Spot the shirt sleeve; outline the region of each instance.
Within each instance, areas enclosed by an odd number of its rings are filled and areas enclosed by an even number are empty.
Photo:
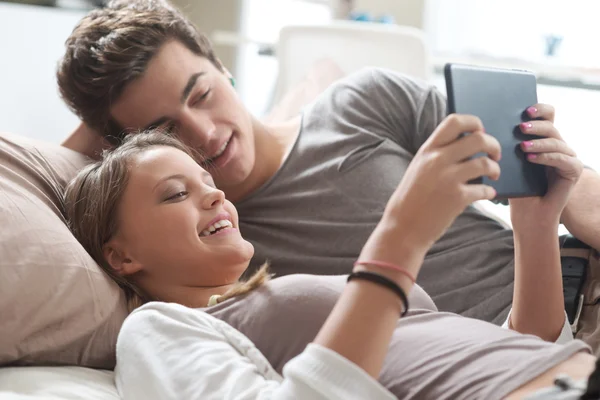
[[[274,371],[266,359],[247,337],[225,323],[205,313],[179,305],[163,303],[150,303],[133,312],[125,321],[118,338],[117,351],[116,383],[120,396],[127,399],[187,399],[254,400],[305,399],[328,400],[347,398],[394,399],[392,395],[375,380],[357,366],[333,351],[311,343],[303,353],[290,361],[284,368],[282,377]]]
[[[367,129],[372,126],[372,132],[381,133],[414,155],[430,136],[447,114],[446,98],[430,83],[391,70],[380,68],[368,68],[353,76],[353,79],[346,80],[347,87],[343,88],[349,94],[345,102],[350,119],[353,114],[360,115]]]
[[[567,315],[565,311],[565,320],[561,331],[558,338],[553,342],[559,344],[564,344],[574,340],[574,337],[569,323]],[[511,329],[509,325],[510,317],[511,317],[512,309],[511,309],[505,321],[501,326],[506,329]]]

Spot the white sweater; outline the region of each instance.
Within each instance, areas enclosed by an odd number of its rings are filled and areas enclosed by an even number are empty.
[[[248,338],[225,323],[205,313],[176,304],[152,302],[137,309],[126,319],[119,335],[117,346],[116,384],[120,395],[123,399],[163,400],[168,399],[186,400],[299,399],[323,400],[344,399],[394,399],[393,395],[360,368],[335,352],[315,344],[309,344],[304,352],[289,362],[283,369],[283,377],[276,373],[266,359]],[[186,353],[182,355],[181,348],[186,348]]]
[[[204,312],[171,303],[155,303],[147,304],[133,312],[126,320],[119,335],[117,350],[116,384],[122,399],[217,399],[221,400],[236,399],[393,399],[392,394],[357,366],[335,352],[315,344],[309,344],[303,352],[284,366],[282,378],[272,367],[264,356],[247,337],[224,322]],[[557,343],[563,343],[573,340],[567,320]]]

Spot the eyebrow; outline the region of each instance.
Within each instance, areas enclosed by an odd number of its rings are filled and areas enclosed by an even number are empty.
[[[199,72],[194,74],[189,78],[189,79],[182,93],[180,100],[181,104],[182,104],[186,101],[190,94],[197,81],[201,76],[205,74],[205,72]]]
[[[183,90],[181,95],[180,102],[182,105],[186,101],[194,87],[198,79],[202,76],[206,74],[203,70],[202,72],[198,72],[190,76],[186,85]],[[166,117],[161,117],[147,125],[144,129],[145,130],[162,125],[164,123],[170,119]]]
[[[159,180],[153,189],[153,192],[163,183],[170,180],[184,180],[185,178],[186,177],[182,174],[174,174],[169,176],[168,176]]]
[[[181,181],[186,179],[186,176],[182,174],[174,174],[161,179],[160,179],[154,187],[153,192],[163,183],[170,180],[177,180]],[[212,181],[212,175],[208,172],[206,170],[202,170],[201,174],[203,179],[211,179]]]

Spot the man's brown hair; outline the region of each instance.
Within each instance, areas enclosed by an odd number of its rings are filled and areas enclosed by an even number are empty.
[[[118,100],[127,85],[144,74],[150,61],[163,45],[170,40],[177,40],[195,54],[206,58],[214,64],[218,69],[223,70],[222,66],[217,58],[207,37],[199,32],[195,26],[178,10],[165,0],[112,0],[105,8],[93,10],[83,18],[75,28],[65,43],[66,52],[58,67],[57,74],[58,85],[62,97],[73,112],[91,128],[101,133],[114,142],[123,134],[122,130],[110,115],[111,105]]]

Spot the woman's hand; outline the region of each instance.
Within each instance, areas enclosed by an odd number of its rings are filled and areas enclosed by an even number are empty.
[[[501,171],[497,162],[500,158],[501,148],[497,140],[484,132],[480,119],[474,116],[453,114],[446,118],[417,152],[399,185],[388,202],[383,218],[363,250],[362,259],[375,259],[391,262],[408,262],[407,258],[414,259],[411,265],[420,267],[418,260],[445,231],[459,214],[470,204],[478,200],[494,198],[496,193],[490,186],[481,184],[469,184],[468,181],[483,176],[498,180]],[[479,152],[487,153],[489,157],[470,158]],[[413,269],[415,276],[418,271]]]
[[[521,131],[525,134],[537,135],[544,138],[522,142],[521,147],[530,162],[547,166],[548,190],[545,196],[510,200],[511,219],[514,227],[518,229],[522,226],[528,227],[541,225],[550,227],[559,223],[561,213],[566,205],[572,190],[582,173],[583,169],[583,164],[576,156],[575,152],[567,145],[554,125],[555,110],[551,105],[537,104],[527,110],[528,115],[532,118],[539,118],[543,120],[534,120],[520,124]]]

